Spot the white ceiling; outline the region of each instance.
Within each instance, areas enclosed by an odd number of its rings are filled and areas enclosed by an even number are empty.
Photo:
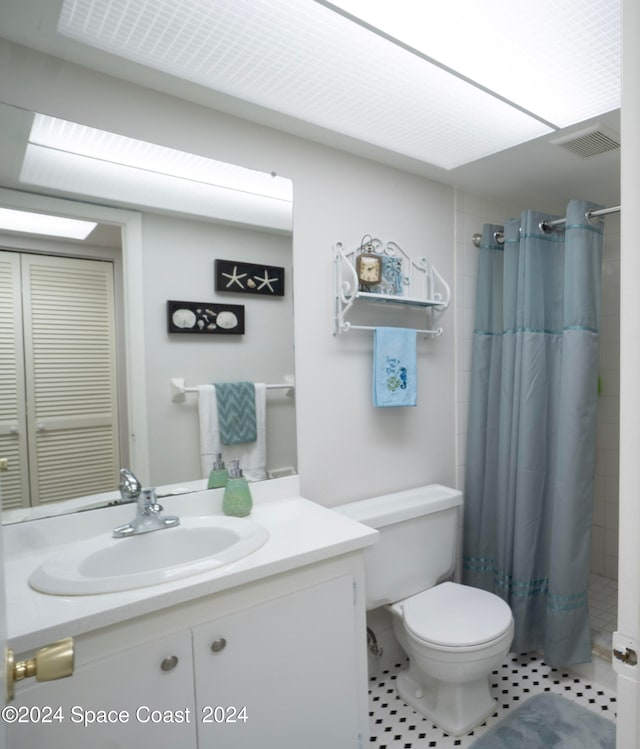
[[[340,127],[341,132],[304,119],[304,112],[276,111],[265,106],[267,99],[247,101],[229,94],[229,88],[219,84],[216,90],[165,72],[60,35],[56,30],[63,0],[0,0],[0,37],[112,75],[301,136],[475,192],[509,198],[547,211],[570,197],[581,197],[610,205],[619,203],[619,150],[587,158],[575,155],[552,143],[558,136],[558,132],[536,138],[526,143],[448,170],[410,155],[417,150],[406,148],[406,134],[397,130],[403,112],[379,99],[375,107],[379,130],[385,137],[363,140],[356,127]],[[323,59],[318,59],[312,72],[298,71],[297,85],[309,89],[309,102],[322,107],[336,101],[335,90],[321,87],[325,69]],[[259,86],[260,55],[278,58],[280,51],[275,45],[251,45],[250,35],[238,34],[238,40],[250,46],[234,50],[235,59],[244,54],[253,61],[253,72],[249,79]],[[615,110],[560,132],[570,134],[592,124],[600,125],[616,138],[619,131],[619,111]],[[191,0],[171,1],[166,8],[183,11],[192,5]],[[489,131],[479,122],[477,137],[481,143],[489,139]],[[222,6],[229,8],[248,4],[235,0],[215,0]],[[340,47],[326,51],[326,60],[340,60]],[[415,90],[403,91],[409,106],[415,97]],[[572,0],[555,0],[555,7],[559,9]],[[269,3],[252,0],[256,6],[268,7]],[[432,110],[438,107],[438,102],[429,101]],[[236,75],[234,67],[227,72],[229,76]],[[544,25],[553,24],[553,20],[544,19]],[[286,87],[287,81],[283,79],[279,83]]]

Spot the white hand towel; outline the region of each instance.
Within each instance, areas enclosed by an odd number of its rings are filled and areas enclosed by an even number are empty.
[[[225,463],[234,458],[239,458],[243,473],[249,482],[267,479],[266,462],[266,384],[254,382],[255,388],[256,427],[257,438],[254,442],[232,445],[223,445],[219,434],[215,385],[198,385],[198,403],[201,469],[203,478],[208,478],[216,453],[222,453]]]

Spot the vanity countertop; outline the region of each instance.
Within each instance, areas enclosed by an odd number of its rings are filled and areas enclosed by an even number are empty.
[[[30,587],[28,581],[31,574],[46,558],[68,544],[109,530],[132,517],[136,505],[125,505],[66,516],[32,521],[4,527],[7,627],[9,645],[18,653],[29,651],[63,637],[76,635],[292,570],[364,548],[376,542],[377,532],[300,496],[296,477],[251,485],[255,505],[251,517],[269,530],[269,540],[260,548],[241,560],[208,572],[170,582],[122,592],[95,595],[59,596],[40,593]],[[187,495],[163,498],[164,512],[185,517],[221,513],[222,490],[210,490]]]

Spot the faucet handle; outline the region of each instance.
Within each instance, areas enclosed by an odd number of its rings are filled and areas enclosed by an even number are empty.
[[[142,486],[140,482],[136,477],[129,469],[124,468],[120,470],[120,475],[121,479],[119,487],[121,495],[123,499],[133,500],[134,498],[138,497],[142,489]]]
[[[141,512],[150,513],[150,512],[157,513],[162,511],[163,507],[158,503],[155,492],[155,488],[147,488],[142,489],[138,499],[139,509]]]

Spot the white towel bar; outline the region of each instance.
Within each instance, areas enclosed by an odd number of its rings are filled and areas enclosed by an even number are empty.
[[[374,326],[369,326],[352,324],[348,322],[345,322],[342,328],[343,332],[350,330],[368,330],[373,331],[377,328]],[[423,334],[436,337],[443,335],[443,327],[438,327],[440,328],[429,330],[431,329],[416,329],[416,334]]]
[[[196,386],[186,387],[184,378],[172,378],[170,382],[171,394],[174,401],[183,397],[187,393],[197,393],[198,389]],[[266,390],[286,389],[290,392],[286,394],[291,396],[295,388],[294,377],[291,375],[285,375],[286,382],[274,384],[266,384]]]

